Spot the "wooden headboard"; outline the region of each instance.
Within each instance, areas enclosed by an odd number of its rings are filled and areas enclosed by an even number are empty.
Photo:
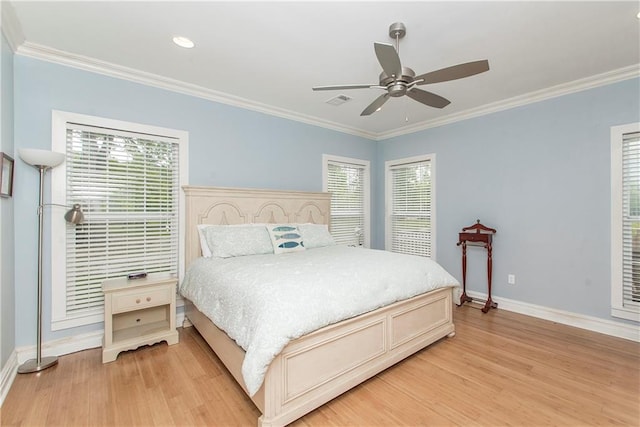
[[[184,186],[186,222],[185,267],[189,266],[192,261],[201,256],[201,250],[197,228],[198,224],[224,225],[258,223],[306,223],[329,224],[330,216],[331,193],[231,188],[192,186]]]

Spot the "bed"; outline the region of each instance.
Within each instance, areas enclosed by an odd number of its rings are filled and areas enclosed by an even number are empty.
[[[453,287],[445,287],[414,296],[321,328],[290,341],[271,361],[259,388],[250,392],[242,373],[246,351],[219,328],[189,299],[185,299],[185,315],[189,319],[263,415],[257,420],[260,426],[280,426],[288,424],[376,374],[443,337],[455,335],[455,330],[452,318]],[[186,198],[186,228],[185,259],[187,268],[201,257],[201,246],[197,226],[201,224],[224,225],[263,223],[270,224],[328,224],[330,217],[330,194],[326,193],[205,187],[186,186],[184,190]]]

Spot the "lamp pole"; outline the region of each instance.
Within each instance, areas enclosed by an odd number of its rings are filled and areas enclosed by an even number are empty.
[[[34,165],[39,169],[40,181],[39,189],[38,222],[38,254],[37,287],[37,331],[36,358],[27,361],[18,367],[18,373],[27,373],[38,372],[58,364],[58,360],[57,356],[42,357],[41,352],[42,328],[42,303],[43,285],[42,274],[43,252],[43,230],[44,184],[44,180],[46,171],[49,167],[42,165]]]

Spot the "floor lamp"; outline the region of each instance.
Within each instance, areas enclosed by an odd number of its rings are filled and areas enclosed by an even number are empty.
[[[18,367],[18,373],[27,373],[38,372],[58,364],[58,356],[42,357],[41,352],[42,330],[42,295],[43,291],[42,276],[43,244],[43,210],[45,206],[58,205],[56,204],[44,204],[43,194],[44,192],[44,179],[47,170],[57,166],[64,162],[65,158],[65,154],[51,151],[34,149],[19,149],[19,155],[23,161],[39,170],[39,196],[38,215],[39,219],[38,226],[38,273],[37,296],[38,300],[37,313],[37,337],[36,358],[27,361]],[[79,205],[74,205],[72,209],[65,214],[65,220],[75,224],[80,224],[83,220],[83,215]]]

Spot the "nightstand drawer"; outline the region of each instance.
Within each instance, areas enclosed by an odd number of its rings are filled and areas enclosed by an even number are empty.
[[[112,312],[115,313],[126,311],[135,310],[143,308],[166,304],[170,304],[172,301],[171,289],[165,286],[161,289],[150,289],[146,291],[138,290],[136,292],[124,293],[119,293],[112,296]]]

